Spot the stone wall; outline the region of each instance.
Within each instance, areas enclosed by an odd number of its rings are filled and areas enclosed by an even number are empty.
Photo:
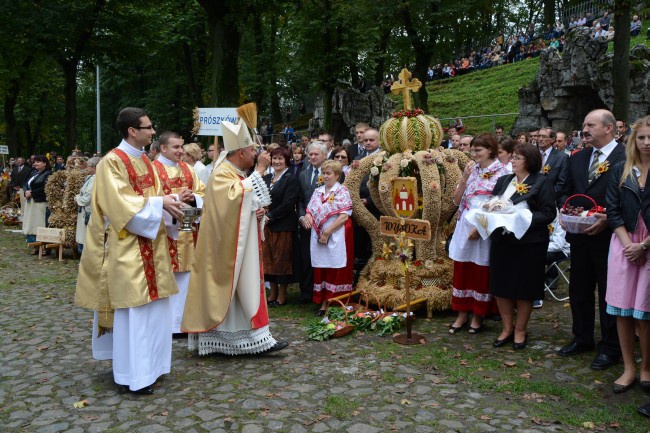
[[[339,87],[335,91],[332,100],[332,131],[337,141],[347,138],[352,139],[354,135],[354,126],[360,122],[368,123],[373,127],[378,128],[391,114],[394,109],[394,103],[384,93],[380,87],[374,87],[365,93],[356,89]],[[313,114],[317,124],[320,129],[324,123],[324,109],[322,97],[318,97],[315,102]]]
[[[579,129],[586,114],[593,109],[604,108],[612,110],[614,99],[612,77],[613,53],[607,53],[607,44],[593,40],[587,29],[579,28],[571,33],[567,39],[563,54],[554,49],[548,49],[542,52],[539,72],[533,85],[519,89],[519,115],[515,123],[513,133],[549,125],[556,130],[569,132],[575,129]],[[630,52],[630,86],[631,90],[629,116],[630,122],[648,114],[650,106],[650,48],[638,44]]]

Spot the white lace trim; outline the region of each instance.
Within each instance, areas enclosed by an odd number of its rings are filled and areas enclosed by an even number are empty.
[[[488,302],[492,300],[492,295],[488,293],[486,294],[479,293],[473,290],[462,290],[453,288],[452,292],[452,296],[458,298],[472,298],[478,301],[484,302]]]
[[[268,350],[276,344],[276,340],[272,338],[268,325],[261,328],[253,330],[245,330],[234,332],[229,332],[214,330],[204,333],[190,333],[188,337],[188,349],[192,351],[198,350],[199,355],[207,355],[213,353],[220,353],[230,355],[236,355],[260,353]]]
[[[352,291],[352,284],[335,285],[324,281],[319,284],[315,284],[313,290],[314,292],[327,291],[335,293]]]

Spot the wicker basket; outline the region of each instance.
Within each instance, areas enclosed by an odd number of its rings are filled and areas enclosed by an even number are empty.
[[[583,234],[585,229],[586,229],[592,225],[598,220],[595,216],[591,216],[590,214],[599,210],[597,203],[589,196],[582,194],[576,194],[567,198],[560,213],[560,220],[566,228],[566,232],[576,234]],[[587,216],[577,216],[567,215],[563,213],[569,203],[570,200],[577,197],[582,197],[591,201],[594,206],[589,211]]]
[[[345,305],[339,300],[335,300],[343,307],[344,313],[344,322],[330,322],[335,324],[337,329],[335,331],[333,335],[332,333],[332,338],[340,338],[345,336],[349,334],[354,330],[354,326],[350,325],[348,321],[348,313]],[[329,303],[327,309],[329,310],[331,303]],[[325,314],[327,316],[327,310]]]

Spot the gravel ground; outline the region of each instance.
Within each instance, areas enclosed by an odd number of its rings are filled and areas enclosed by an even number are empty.
[[[113,382],[110,362],[92,360],[90,345],[91,313],[72,304],[78,263],[67,256],[63,263],[50,256],[40,260],[30,255],[20,235],[3,229],[0,233],[0,432],[291,432],[336,432],[359,433],[398,432],[523,432],[578,431],[650,432],[650,423],[635,412],[635,407],[650,400],[638,387],[623,395],[613,395],[610,385],[622,371],[621,365],[601,373],[588,369],[593,353],[565,359],[554,354],[570,337],[571,315],[566,303],[547,300],[543,308],[534,312],[528,349],[516,352],[508,348],[496,351],[490,346],[499,331],[500,323],[490,321],[486,331],[477,335],[449,335],[446,326],[454,320],[450,313],[440,313],[429,319],[418,317],[414,328],[429,340],[425,345],[401,346],[370,332],[324,342],[306,341],[305,323],[313,317],[313,306],[288,306],[271,310],[273,336],[290,341],[290,348],[276,354],[253,357],[198,356],[187,352],[185,340],[174,340],[172,372],[156,382],[154,396],[137,396],[123,393]],[[77,402],[84,402],[84,407],[75,408]],[[294,288],[290,298],[298,296]]]

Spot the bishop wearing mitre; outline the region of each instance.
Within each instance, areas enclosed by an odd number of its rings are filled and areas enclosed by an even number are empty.
[[[270,158],[267,152],[259,154],[245,123],[240,118],[239,123],[221,122],[225,149],[216,161],[206,189],[194,263],[191,270],[189,286],[181,330],[189,333],[188,348],[201,354],[220,353],[231,355],[252,354],[281,350],[287,347],[288,343],[275,340],[270,333],[261,257],[261,226],[265,212],[264,207],[270,205],[270,194],[261,176],[270,165]],[[255,167],[250,177],[247,171]]]

